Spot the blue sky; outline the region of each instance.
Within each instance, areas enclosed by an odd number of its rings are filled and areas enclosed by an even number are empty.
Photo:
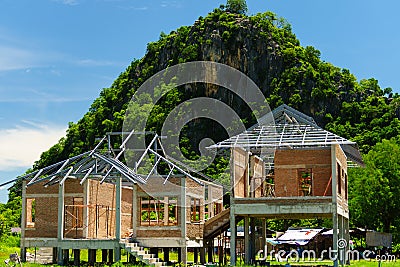
[[[143,56],[148,42],[157,40],[161,31],[167,33],[183,25],[191,25],[199,16],[203,16],[226,1],[163,0],[0,0],[0,182],[7,181],[24,172],[46,150],[64,135],[69,121],[76,122],[88,109],[103,87],[109,87],[117,76],[129,65],[132,60]],[[359,79],[374,77],[379,80],[381,87],[392,87],[395,92],[400,92],[400,81],[398,72],[400,35],[398,29],[400,22],[399,10],[400,2],[396,0],[373,1],[367,0],[341,0],[331,1],[309,0],[247,0],[249,14],[267,11],[272,11],[288,20],[302,45],[312,45],[321,51],[321,58],[337,66],[349,69]],[[0,202],[6,201],[8,192],[4,188],[0,193]]]

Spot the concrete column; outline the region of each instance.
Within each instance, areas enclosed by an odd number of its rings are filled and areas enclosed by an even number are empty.
[[[83,184],[83,189],[84,193],[83,204],[84,205],[83,212],[83,221],[84,227],[83,232],[83,236],[87,238],[89,234],[88,230],[89,220],[89,215],[88,217],[89,212],[88,208],[89,202],[89,180],[87,179]]]
[[[22,262],[26,262],[26,255],[25,238],[26,218],[26,182],[24,179],[22,182],[22,196],[21,215],[21,229],[20,248],[20,254],[21,260]]]
[[[346,245],[347,243],[346,251],[350,251],[350,241],[349,222],[349,218],[344,218],[344,226],[345,234],[344,238],[347,242]],[[346,254],[346,260],[345,264],[348,265],[350,265],[350,260],[347,256],[347,252]]]
[[[330,255],[336,259],[333,261],[334,267],[338,267],[338,218],[337,197],[337,170],[336,149],[336,145],[331,145],[331,165],[332,187],[332,206],[333,210],[332,214],[333,234],[333,247],[334,255]]]
[[[121,205],[122,185],[122,180],[120,176],[117,176],[115,181],[116,185],[116,201],[115,208],[116,206],[115,221],[116,224],[115,229],[115,239],[119,242],[121,238]],[[114,258],[115,262],[117,262],[121,260],[121,251],[119,246],[118,246],[114,248]]]
[[[133,196],[132,201],[133,199],[132,208],[132,218],[133,238],[136,238],[137,236],[137,231],[138,213],[138,206],[137,189],[137,185],[133,184],[133,188],[132,192]],[[164,205],[167,206],[168,208],[168,205]],[[164,213],[167,214],[169,213]]]
[[[253,264],[255,263],[255,248],[256,246],[255,241],[256,243],[255,234],[255,219],[254,217],[250,217],[250,229],[251,233],[249,234],[250,240],[249,252],[250,256],[250,263]]]
[[[88,252],[88,264],[93,266],[96,262],[96,249],[89,249]]]
[[[236,223],[234,211],[234,207],[233,207],[231,203],[230,213],[230,227],[231,231],[230,244],[230,264],[231,266],[235,266],[236,264],[236,230]],[[231,196],[231,202],[232,204],[233,199]]]
[[[182,248],[179,247],[178,250],[178,264],[182,262],[182,252],[181,254]]]
[[[264,257],[268,254],[266,243],[267,231],[266,220],[264,217],[262,220],[262,237],[260,250],[261,248],[263,251],[263,256],[264,254],[263,258]]]
[[[182,235],[181,236],[181,240],[183,247],[181,247],[179,255],[181,256],[181,261],[185,266],[187,262],[187,257],[186,236],[186,219],[187,215],[186,194],[186,177],[182,177],[184,178],[181,178],[181,196],[180,200],[181,210],[181,231]]]
[[[121,203],[122,187],[122,183],[121,185],[122,180],[120,176],[119,175],[116,179],[116,215],[115,213],[116,219],[116,229],[115,234],[116,232],[115,238],[119,241],[121,237]]]
[[[200,248],[200,263],[204,265],[206,263],[205,256],[205,247],[204,247],[205,245],[203,240],[203,247]]]
[[[338,228],[339,232],[338,236],[338,240],[342,241],[344,236],[343,221],[343,216],[339,215],[338,216]],[[344,264],[344,255],[346,248],[340,247],[338,242],[338,256],[339,264],[342,265]],[[342,242],[339,243],[342,244]]]
[[[251,251],[250,245],[249,230],[249,217],[244,217],[244,241],[245,259],[245,264],[250,264],[251,255],[250,251]]]
[[[57,251],[57,247],[53,247],[52,254],[52,264],[56,264],[57,262],[57,258],[58,254]]]
[[[168,262],[170,261],[169,256],[169,249],[168,247],[164,247],[163,250],[164,256],[163,260],[165,261],[163,262]]]
[[[109,249],[108,251],[108,255],[109,259],[108,261],[109,263],[113,263],[114,261],[114,255],[113,257],[114,250],[113,249]]]
[[[79,249],[75,249],[73,250],[74,258],[74,266],[79,266],[80,264],[80,251]]]
[[[58,263],[59,265],[63,265],[63,251],[60,245],[61,245],[63,239],[64,225],[64,182],[63,184],[59,184],[58,203],[58,230],[57,235],[58,243],[59,245],[57,250],[58,252]]]
[[[102,249],[102,263],[107,263],[108,257],[108,253],[107,249]]]
[[[214,240],[212,239],[211,239],[207,241],[207,260],[209,263],[213,262],[213,255],[214,243],[213,245]]]
[[[121,260],[121,249],[119,246],[115,248],[114,251],[114,258],[115,262],[117,262]]]
[[[65,249],[61,250],[63,251],[63,265],[68,265],[69,261],[69,249]]]
[[[198,248],[194,248],[194,264],[197,264],[198,262]]]

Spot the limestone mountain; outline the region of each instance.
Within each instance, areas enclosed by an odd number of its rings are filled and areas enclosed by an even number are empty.
[[[66,137],[41,155],[34,168],[42,167],[88,150],[94,146],[96,138],[110,131],[121,131],[125,112],[129,100],[144,81],[159,71],[180,63],[192,61],[213,61],[229,65],[243,72],[259,86],[272,108],[285,103],[315,118],[318,124],[339,135],[357,141],[364,152],[380,140],[395,137],[400,133],[399,110],[399,97],[388,88],[384,90],[379,87],[378,81],[372,78],[358,82],[356,78],[349,70],[336,67],[320,59],[320,52],[314,47],[303,47],[285,20],[270,12],[249,16],[229,12],[220,8],[195,21],[192,26],[184,26],[168,34],[161,33],[159,40],[148,44],[146,53],[143,58],[134,60],[114,82],[110,88],[103,89],[86,114],[76,123],[70,123]],[[247,106],[237,97],[214,85],[206,84],[193,84],[171,91],[157,106],[147,124],[149,130],[160,131],[160,123],[176,105],[193,97],[204,96],[216,98],[232,106],[248,126],[255,122]],[[181,145],[188,156],[196,157],[196,142],[206,136],[212,136],[218,139],[226,138],[226,133],[211,121],[191,122],[182,136]],[[207,174],[212,175],[218,173],[218,163]]]

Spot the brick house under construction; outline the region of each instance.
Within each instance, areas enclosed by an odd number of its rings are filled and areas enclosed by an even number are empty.
[[[193,248],[198,255],[203,244],[203,231],[206,220],[223,211],[222,199],[223,187],[215,183],[195,178],[178,166],[158,154],[159,159],[164,159],[174,168],[180,169],[183,174],[170,174],[166,176],[154,174],[145,177],[132,173],[130,169],[114,158],[100,154],[97,147],[91,151],[48,167],[23,177],[21,239],[21,255],[24,260],[27,247],[53,247],[53,261],[63,265],[69,261],[69,251],[74,250],[74,264],[79,265],[81,249],[89,249],[89,263],[96,262],[96,250],[102,249],[102,262],[112,262],[121,260],[121,249],[125,249],[142,262],[160,266],[164,264],[156,255],[161,248],[164,253],[164,261],[169,262],[169,249],[178,251],[179,261],[187,262],[187,248]],[[114,168],[114,173],[108,172]]]
[[[231,265],[235,265],[238,253],[235,230],[239,220],[244,219],[244,251],[246,263],[254,262],[256,254],[255,223],[256,217],[263,220],[263,235],[261,248],[265,247],[266,234],[265,219],[306,219],[325,218],[332,219],[333,225],[333,250],[338,252],[338,239],[345,239],[349,243],[348,177],[347,172],[348,160],[363,166],[362,158],[355,143],[338,136],[319,127],[312,118],[286,105],[282,105],[261,119],[259,124],[238,135],[212,146],[221,149],[227,148],[231,150],[231,180],[232,190],[230,196],[230,224],[231,234],[230,245]],[[338,253],[338,259],[342,264],[345,260],[342,253]],[[337,266],[338,260],[333,263]]]
[[[163,265],[157,258],[158,249],[164,249],[164,263],[169,261],[168,252],[172,247],[178,250],[179,261],[187,263],[187,247],[194,249],[196,262],[199,253],[201,262],[206,263],[205,250],[208,254],[207,261],[212,261],[214,238],[230,228],[230,258],[231,266],[236,265],[237,255],[245,254],[245,263],[254,262],[256,253],[255,218],[263,219],[261,247],[265,247],[266,235],[265,219],[331,218],[333,223],[333,249],[337,249],[337,241],[341,238],[349,240],[348,183],[347,174],[348,160],[362,165],[362,159],[355,143],[340,137],[320,128],[313,119],[283,104],[261,120],[259,124],[238,135],[212,146],[218,149],[230,149],[230,208],[224,209],[222,204],[223,186],[193,177],[185,167],[152,149],[147,149],[157,158],[166,162],[171,168],[169,175],[157,175],[153,172],[159,160],[155,164],[147,176],[140,175],[119,161],[117,156],[99,152],[100,144],[91,151],[37,171],[23,177],[23,201],[21,251],[24,258],[26,247],[53,247],[55,260],[62,264],[67,259],[69,250],[73,249],[75,263],[79,264],[80,249],[89,249],[89,261],[94,262],[96,250],[101,248],[104,261],[111,262],[121,260],[120,249],[124,249],[146,264]],[[244,219],[244,243],[239,250],[236,230],[238,221]],[[149,147],[160,139],[154,138]],[[177,170],[181,173],[172,175],[173,170]],[[127,244],[126,237],[133,242]],[[147,247],[150,251],[143,251],[143,247]],[[124,142],[121,146],[123,152]]]

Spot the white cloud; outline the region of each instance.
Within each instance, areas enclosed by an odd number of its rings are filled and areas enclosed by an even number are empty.
[[[33,52],[19,48],[8,46],[0,45],[0,71],[7,71],[21,69],[36,67],[37,66],[38,58]]]
[[[74,6],[74,5],[78,5],[78,1],[76,0],[53,0],[53,1],[61,3],[65,5]]]
[[[45,151],[58,142],[61,137],[65,136],[66,130],[66,126],[54,125],[40,125],[30,122],[24,122],[29,125],[19,126],[9,129],[0,129],[0,171],[11,170],[18,168],[24,167],[28,168],[32,166],[34,162],[40,158],[41,153]]]

